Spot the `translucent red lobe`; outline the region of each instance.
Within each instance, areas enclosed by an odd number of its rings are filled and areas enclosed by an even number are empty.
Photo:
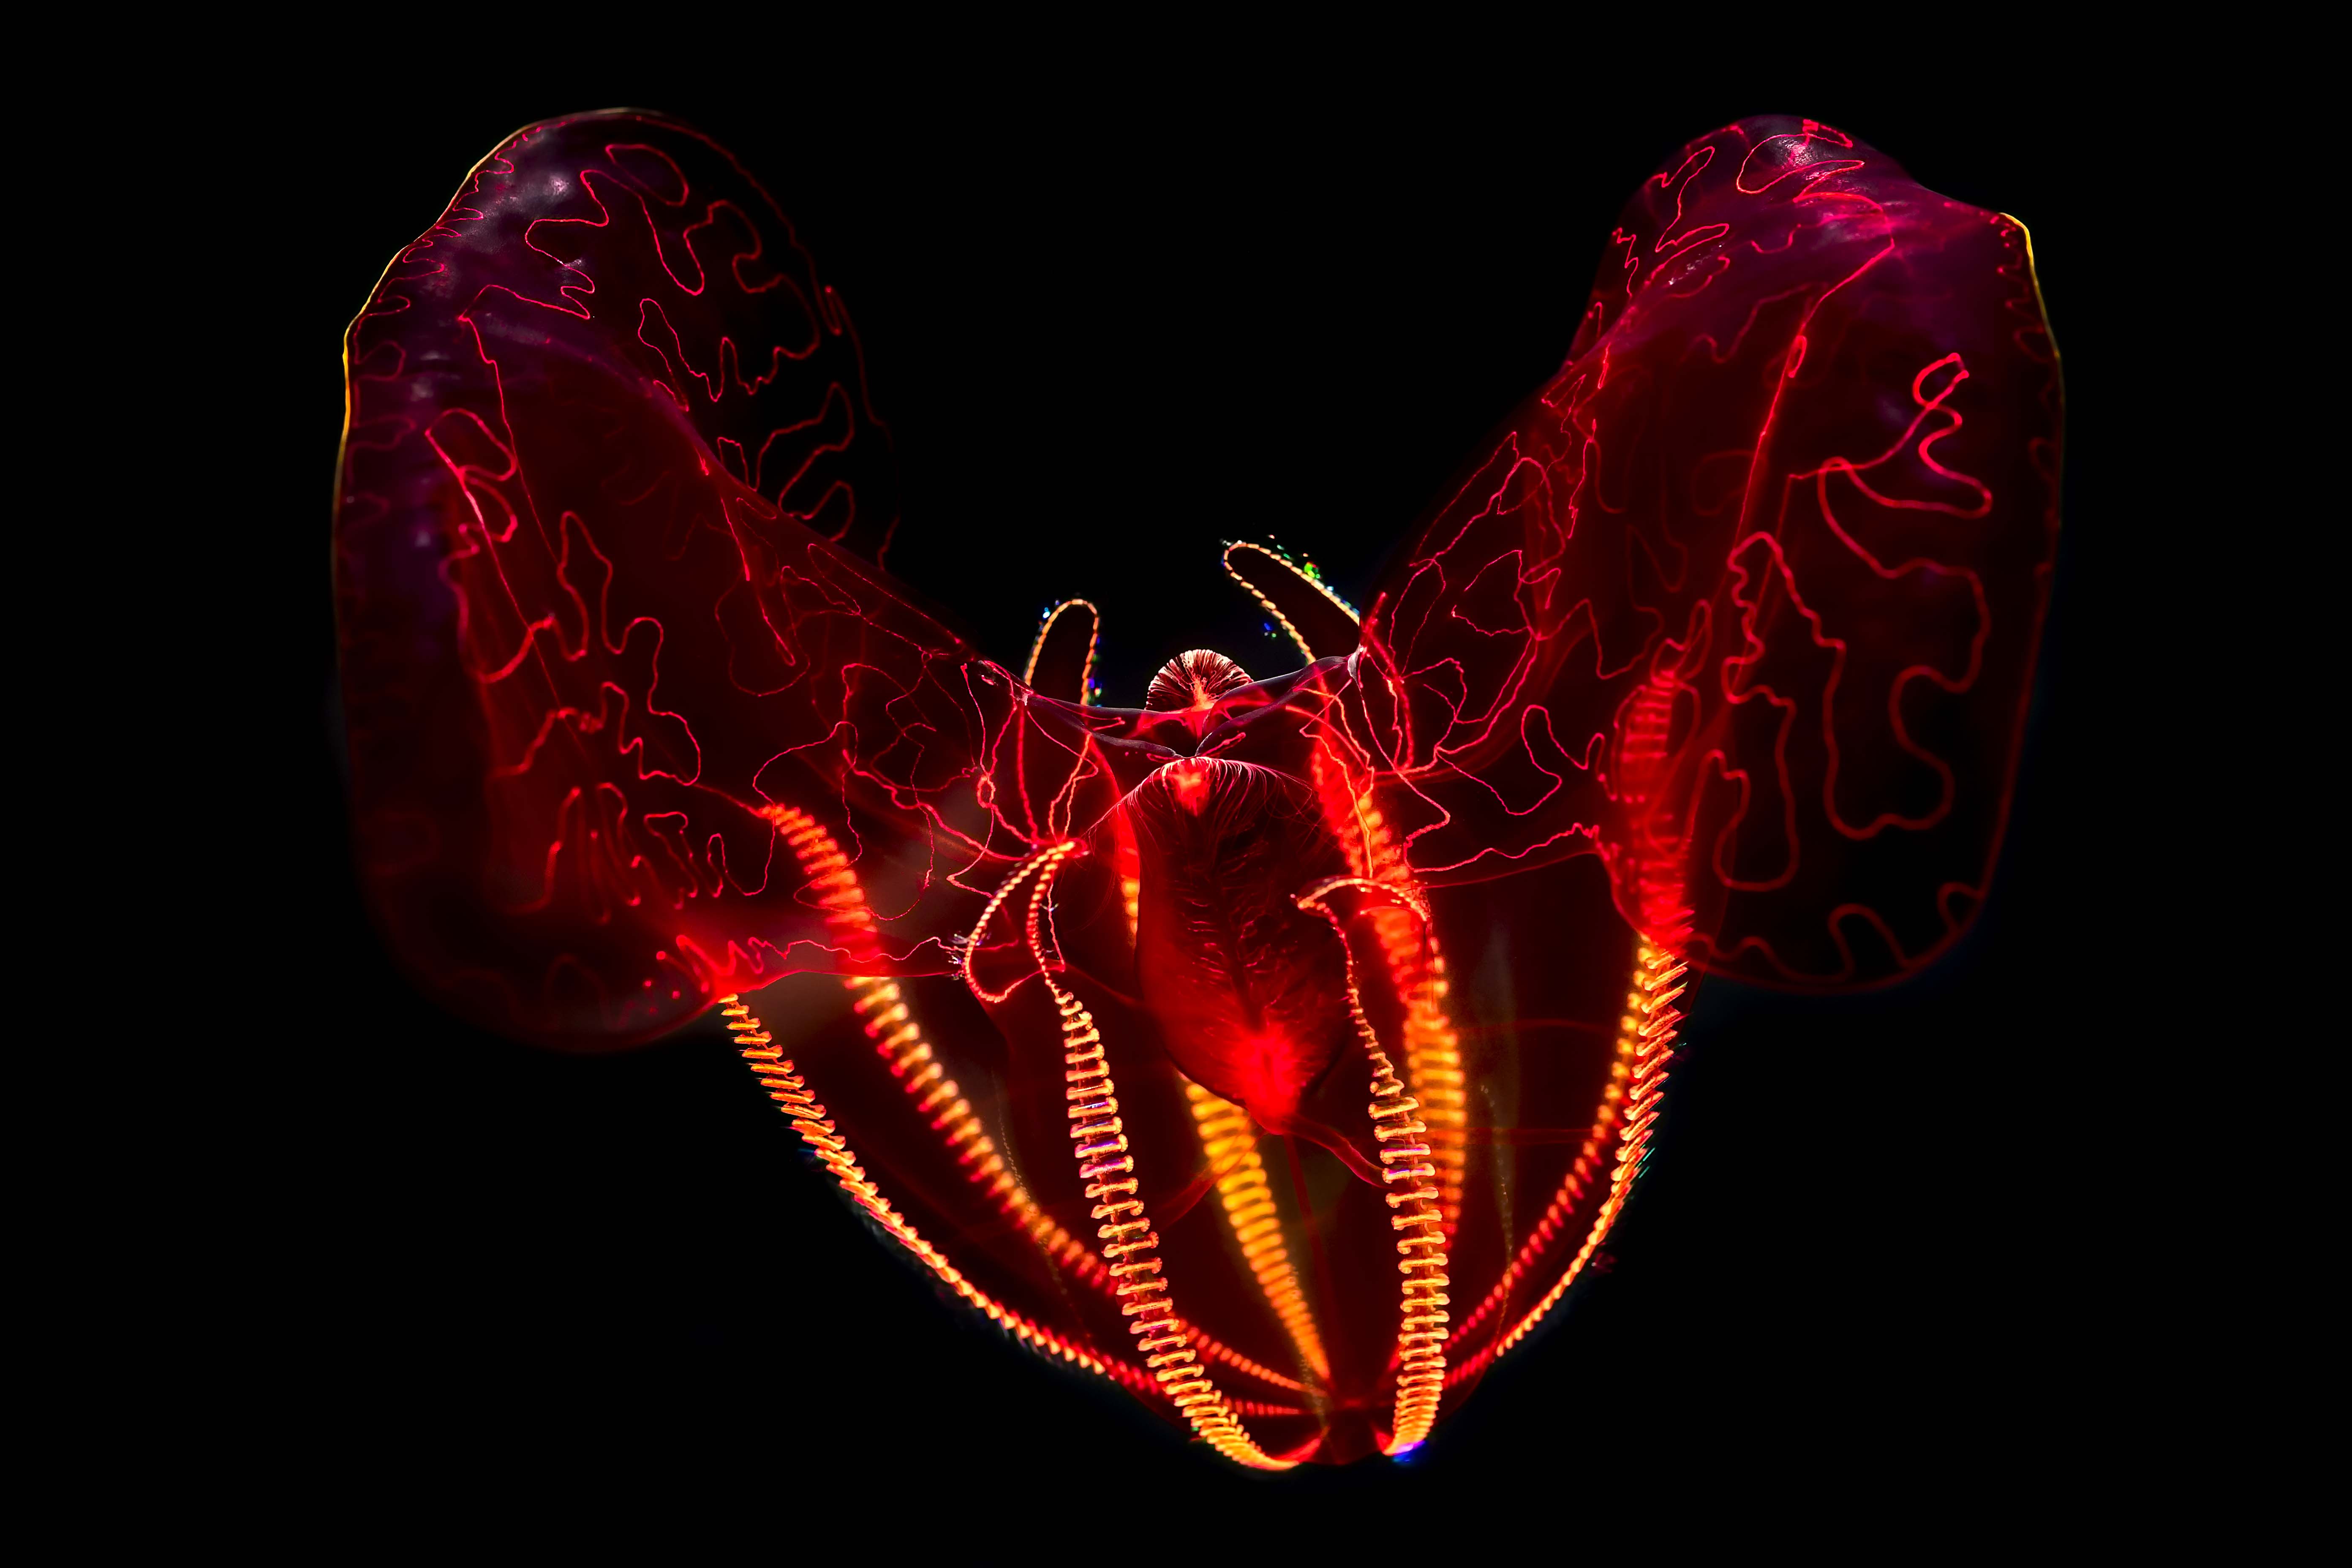
[[[1698,952],[1714,968],[1774,983],[1866,983],[1913,969],[1949,944],[1982,898],[2006,811],[2057,529],[2061,385],[2021,225],[1925,192],[1883,154],[1812,121],[1762,118],[1702,138],[1640,190],[1621,218],[1570,362],[1508,423],[1493,451],[1384,587],[1369,618],[1386,727],[1369,736],[1395,776],[1417,873],[1435,882],[1486,879],[1566,855],[1598,852],[1611,869],[1621,910],[1638,921],[1631,868],[1664,847],[1688,864]],[[1630,728],[1641,694],[1655,693],[1664,732]],[[1628,785],[1630,750],[1645,747],[1644,784]]]
[[[453,1005],[496,1028],[556,1044],[643,1038],[722,1000],[748,1061],[825,1173],[958,1296],[1041,1351],[1117,1380],[1242,1464],[1408,1449],[1556,1304],[1605,1243],[1649,1150],[1696,963],[1784,983],[1865,982],[1922,963],[1966,923],[1997,849],[2053,541],[2060,388],[2021,228],[1923,192],[1881,155],[1811,121],[1748,121],[1694,142],[1642,187],[1615,228],[1570,362],[1507,426],[1468,484],[1443,504],[1364,619],[1276,551],[1233,546],[1226,564],[1298,644],[1304,668],[1256,681],[1213,652],[1186,652],[1139,710],[1091,703],[1095,606],[1057,605],[1018,680],[931,624],[872,563],[891,521],[887,458],[847,320],[764,191],[695,132],[646,115],[605,114],[531,127],[487,159],[436,226],[398,258],[352,331],[336,556],[357,823],[371,895],[403,963]]]
[[[938,972],[970,900],[956,882],[1067,826],[1068,807],[1014,811],[1011,739],[1029,728],[1016,684],[913,609],[869,563],[894,522],[887,443],[868,402],[855,332],[773,202],[728,155],[688,130],[639,114],[604,114],[530,127],[486,158],[437,223],[396,258],[347,337],[348,414],[336,530],[337,584],[357,828],[371,895],[395,951],[420,980],[491,1027],[557,1043],[643,1038],[696,1015],[717,996],[800,969]],[[854,961],[826,932],[817,896],[778,849],[778,810],[804,809],[853,846],[882,926]],[[1031,744],[1032,757],[1079,751],[1065,735]]]

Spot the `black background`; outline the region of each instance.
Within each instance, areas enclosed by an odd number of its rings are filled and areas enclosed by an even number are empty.
[[[983,1556],[1061,1550],[1123,1489],[1144,1503],[1148,1547],[1246,1513],[1313,1530],[1540,1527],[1558,1542],[1666,1543],[1759,1481],[1799,1521],[1831,1520],[1895,1488],[1940,1531],[2074,1496],[2158,1391],[2113,1282],[2142,1268],[2150,1219],[2189,1196],[2111,1154],[2116,1125],[2199,1022],[2200,944],[2115,916],[2144,857],[2143,813],[2115,763],[2146,733],[2137,707],[2151,565],[2144,331],[2164,280],[2115,264],[2138,196],[2107,174],[2141,103],[1974,60],[1934,75],[1811,66],[1661,71],[1612,89],[1539,49],[1351,70],[1318,58],[1195,76],[1182,90],[1052,62],[914,68],[870,44],[845,52],[773,42],[699,62],[516,75],[466,56],[373,58],[233,130],[273,195],[238,220],[299,237],[248,289],[270,338],[277,416],[237,615],[277,771],[261,927],[226,913],[213,994],[241,993],[238,1247],[204,1250],[211,1293],[241,1330],[236,1386],[274,1413],[254,1500],[299,1495],[363,1531],[466,1507],[582,1520],[632,1504],[813,1514],[878,1550],[967,1542]],[[999,659],[1018,659],[1045,604],[1082,593],[1104,607],[1107,699],[1132,702],[1160,659],[1202,643],[1271,671],[1281,658],[1216,565],[1218,540],[1273,533],[1357,598],[1484,433],[1562,359],[1617,208],[1682,142],[1749,112],[1809,114],[1872,142],[1934,189],[2028,222],[2067,377],[2066,527],[2011,830],[1987,907],[1968,940],[1927,977],[1880,994],[1803,1001],[1711,984],[1701,997],[1657,1155],[1599,1274],[1413,1459],[1269,1479],[1235,1473],[1108,1387],[1052,1369],[978,1322],[852,1218],[710,1028],[622,1057],[563,1058],[465,1032],[403,984],[370,932],[350,868],[336,748],[326,534],[341,401],[339,336],[392,253],[432,222],[475,159],[533,118],[621,103],[660,109],[711,132],[772,188],[855,318],[900,459],[904,517],[888,563]]]

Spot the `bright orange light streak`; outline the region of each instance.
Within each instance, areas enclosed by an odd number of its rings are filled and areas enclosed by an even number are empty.
[[[867,1176],[826,1111],[754,1015],[734,994],[720,998],[720,1008],[745,1059],[761,1083],[845,1193],[880,1226],[961,1297],[1033,1347],[1142,1392],[1151,1387],[1151,1380],[1131,1365],[1097,1356],[996,1301],[965,1278],[891,1205]]]
[[[1290,566],[1299,577],[1359,625],[1362,617],[1355,608],[1321,580],[1319,572],[1310,561],[1293,560],[1286,552],[1270,542],[1233,542],[1226,543],[1221,558],[1229,576],[1255,599],[1311,663],[1318,657],[1309,641],[1274,602],[1232,563],[1234,550],[1245,548],[1261,551]]]
[[[1438,1188],[1429,1183],[1437,1174],[1415,1100],[1408,1095],[1358,1008],[1357,1014],[1373,1068],[1370,1110],[1385,1183],[1421,1183],[1386,1194],[1403,1278],[1397,1350],[1399,1365],[1393,1433],[1383,1451],[1395,1457],[1423,1442],[1433,1426],[1445,1384],[1447,1253]]]
[[[1433,1427],[1445,1387],[1446,1244],[1459,1223],[1466,1149],[1466,1087],[1457,1036],[1443,1005],[1449,987],[1443,955],[1426,914],[1381,904],[1371,910],[1373,931],[1404,1008],[1405,1082],[1401,1083],[1362,1011],[1349,956],[1349,1007],[1374,1068],[1370,1110],[1386,1182],[1427,1181],[1435,1184],[1388,1194],[1403,1274],[1394,1431],[1385,1451],[1393,1456],[1416,1447]],[[1346,771],[1318,747],[1311,761],[1317,793],[1355,878],[1386,885],[1411,887],[1412,875],[1370,794],[1351,787]],[[1231,544],[1223,558],[1229,574],[1258,601],[1309,660],[1318,652],[1278,606],[1233,565]],[[1353,621],[1361,617],[1306,564],[1298,574]]]
[[[981,1118],[924,1039],[900,986],[887,977],[843,976],[864,1031],[911,1100],[945,1141],[970,1181],[981,1187],[1049,1259],[1103,1290],[1115,1285],[1104,1261],[1044,1211],[1010,1173]],[[765,814],[781,830],[811,884],[827,889],[820,896],[829,931],[855,956],[875,952],[877,931],[854,870],[831,833],[794,807],[771,806]],[[1307,1393],[1306,1385],[1242,1355],[1194,1325],[1184,1330],[1205,1353],[1259,1381],[1296,1393]]]
[[[1467,1140],[1467,1093],[1459,1040],[1443,1003],[1450,988],[1444,956],[1431,923],[1404,909],[1380,906],[1370,912],[1371,928],[1404,1009],[1403,1040],[1406,1087],[1420,1106],[1436,1168],[1443,1225],[1451,1237],[1460,1218]],[[1345,783],[1345,772],[1318,750],[1313,760],[1314,779],[1330,827],[1357,877],[1385,885],[1410,887],[1412,875],[1370,794],[1354,792]]]
[[[1684,885],[1665,859],[1643,864],[1635,879],[1645,927],[1661,933],[1657,944],[1640,944],[1608,1085],[1582,1148],[1535,1226],[1486,1297],[1465,1319],[1459,1332],[1466,1333],[1501,1307],[1564,1227],[1600,1171],[1601,1145],[1620,1121],[1627,1087],[1636,1088],[1635,1106],[1622,1113],[1626,1125],[1608,1194],[1580,1250],[1559,1283],[1518,1325],[1456,1372],[1456,1381],[1475,1372],[1518,1341],[1554,1305],[1596,1250],[1614,1220],[1633,1179],[1622,1152],[1630,1138],[1637,1150],[1645,1145],[1680,1015],[1671,1005],[1682,994],[1690,911],[1682,905]],[[1628,807],[1643,808],[1668,753],[1675,695],[1673,679],[1655,676],[1633,702],[1619,752],[1620,785]]]
[[[1051,847],[1016,871],[996,896],[1001,901],[1025,875],[1033,879],[1026,920],[1029,945],[1040,963],[1038,974],[1057,1006],[1065,1047],[1066,1112],[1086,1197],[1094,1200],[1102,1255],[1118,1284],[1121,1310],[1150,1370],[1197,1434],[1225,1457],[1252,1468],[1292,1468],[1297,1460],[1266,1455],[1250,1436],[1240,1417],[1200,1365],[1190,1335],[1174,1312],[1158,1249],[1160,1238],[1146,1212],[1103,1043],[1088,1008],[1057,984],[1045,957],[1039,928],[1046,894],[1061,862],[1079,848],[1074,840]]]
[[[980,1187],[1055,1261],[1085,1276],[1103,1277],[1101,1261],[1043,1212],[1009,1170],[981,1120],[925,1039],[898,983],[887,978],[856,975],[843,977],[863,1029],[917,1109],[943,1137],[970,1181]],[[765,813],[780,829],[811,885],[827,889],[820,898],[829,931],[855,957],[873,953],[878,946],[875,921],[850,863],[829,831],[795,807],[772,806]]]
[[[1034,688],[1038,662],[1053,627],[1064,614],[1081,609],[1095,616],[1099,626],[1101,613],[1092,602],[1083,599],[1074,599],[1055,604],[1041,622],[1022,676],[1023,684]],[[1087,702],[1092,687],[1092,677],[1098,639],[1090,638],[1079,681],[1080,702]]]
[[[1247,1112],[1195,1083],[1186,1082],[1185,1089],[1223,1206],[1244,1258],[1297,1350],[1303,1366],[1319,1382],[1328,1384],[1328,1359],[1286,1248],[1282,1216],[1267,1177]]]
[[[1346,958],[1349,1013],[1372,1068],[1369,1110],[1384,1183],[1398,1188],[1386,1194],[1402,1277],[1400,1325],[1396,1344],[1397,1384],[1392,1433],[1382,1450],[1393,1458],[1417,1446],[1433,1427],[1444,1391],[1448,1275],[1447,1240],[1426,1128],[1363,1010],[1351,952]],[[1297,898],[1300,909],[1313,909],[1339,928],[1339,919],[1323,900],[1339,883],[1333,880]]]
[[[1328,1384],[1328,1359],[1285,1244],[1281,1210],[1266,1177],[1247,1112],[1189,1080],[1185,1089],[1223,1206],[1242,1254],[1297,1352],[1303,1368],[1320,1383]],[[1122,875],[1120,881],[1129,932],[1132,941],[1139,924],[1140,879]],[[1228,1351],[1218,1359],[1239,1361]]]

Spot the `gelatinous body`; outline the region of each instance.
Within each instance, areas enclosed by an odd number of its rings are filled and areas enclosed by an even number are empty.
[[[652,116],[608,113],[530,127],[484,161],[440,222],[397,258],[352,331],[336,559],[357,835],[371,896],[400,961],[457,1011],[518,1037],[574,1047],[645,1039],[716,1005],[823,1169],[959,1295],[1039,1350],[1121,1382],[1239,1462],[1269,1467],[1408,1448],[1559,1300],[1607,1236],[1650,1147],[1687,988],[1705,969],[1801,986],[1871,983],[1927,963],[1982,900],[2006,805],[2054,540],[2060,386],[2020,226],[1922,191],[1885,157],[1811,121],[1748,121],[1696,142],[1637,193],[1617,226],[1569,363],[1519,410],[1361,615],[1265,547],[1229,546],[1227,567],[1298,645],[1298,668],[1259,679],[1209,649],[1171,659],[1136,709],[1094,701],[1095,605],[1058,606],[1018,676],[937,626],[872,562],[893,521],[888,470],[849,321],[761,187],[704,138]]]

